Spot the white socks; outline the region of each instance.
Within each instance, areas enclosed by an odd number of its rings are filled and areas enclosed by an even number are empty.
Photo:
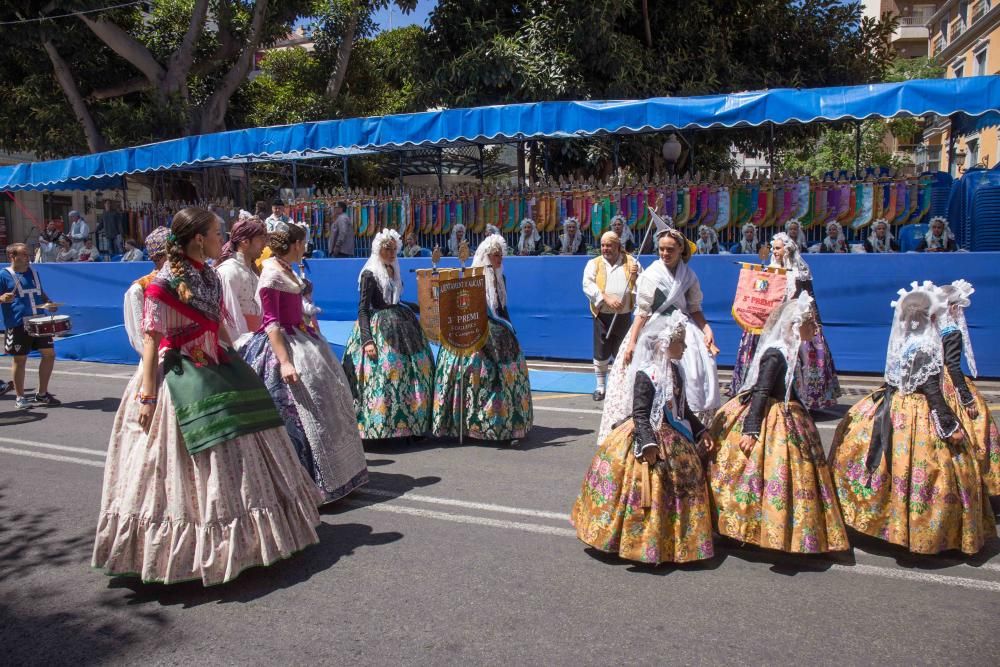
[[[596,380],[596,391],[605,392],[609,366],[609,360],[600,361],[594,360],[593,362]]]

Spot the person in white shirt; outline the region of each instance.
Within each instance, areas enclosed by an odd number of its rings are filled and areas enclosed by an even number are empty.
[[[619,349],[631,326],[636,284],[641,268],[636,260],[623,251],[619,236],[610,230],[601,237],[601,255],[592,259],[587,263],[583,277],[583,290],[588,299],[593,318],[593,360],[597,387],[593,393],[593,400],[598,401],[604,400],[609,365]]]
[[[47,225],[45,230],[40,235],[39,240],[40,252],[39,261],[43,263],[48,263],[55,262],[59,249],[59,240],[62,234],[58,229],[56,222],[50,221]]]
[[[256,261],[261,255],[267,240],[266,226],[257,218],[242,211],[240,218],[232,228],[229,241],[223,248],[217,270],[223,289],[223,299],[231,321],[226,325],[237,350],[260,328],[262,309],[257,297],[259,275],[256,270]]]
[[[138,243],[133,239],[129,238],[125,240],[125,251],[121,259],[122,262],[134,262],[143,260],[143,251],[138,248]]]
[[[84,243],[90,236],[90,229],[88,224],[80,215],[78,211],[73,210],[69,212],[70,227],[69,236],[74,250],[79,251],[84,247]]]
[[[78,251],[77,256],[78,254],[77,260],[83,262],[94,262],[98,260],[98,254],[97,250],[94,246],[92,239],[89,238],[84,241],[84,247]]]
[[[59,250],[56,255],[56,262],[73,262],[78,261],[78,252],[73,248],[69,237],[62,235],[59,239]]]

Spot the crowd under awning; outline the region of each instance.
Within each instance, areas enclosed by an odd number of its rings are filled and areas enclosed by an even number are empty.
[[[807,89],[780,89],[690,97],[660,97],[641,100],[541,102],[440,110],[409,114],[323,121],[238,130],[174,139],[151,144],[56,160],[0,167],[0,191],[80,189],[106,189],[120,183],[124,175],[171,170],[239,165],[263,162],[327,159],[420,149],[499,144],[544,139],[565,139],[658,132],[752,127],[880,118],[921,117],[931,114],[951,118],[953,136],[967,135],[1000,123],[1000,75]]]

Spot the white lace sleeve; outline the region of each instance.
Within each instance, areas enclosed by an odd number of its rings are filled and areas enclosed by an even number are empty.
[[[649,317],[652,313],[654,300],[656,293],[656,285],[654,280],[643,280],[644,276],[640,273],[636,288],[636,314]]]
[[[138,284],[133,284],[125,293],[123,310],[124,326],[131,346],[141,355],[143,347],[143,332],[142,328],[144,299],[142,287]]]
[[[687,309],[688,313],[701,312],[704,297],[700,287],[700,282],[696,278],[685,294],[687,305]]]

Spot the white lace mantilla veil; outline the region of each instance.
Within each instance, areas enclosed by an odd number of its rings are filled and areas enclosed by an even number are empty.
[[[463,224],[455,224],[451,230],[448,243],[449,253],[453,256],[457,256],[461,241],[458,240],[457,233],[460,229],[463,233],[463,240],[467,241],[466,226]]]
[[[619,240],[623,248],[630,241],[634,243],[635,241],[633,233],[625,217],[621,215],[615,215],[610,222],[609,229],[613,230],[614,223],[618,220],[622,221],[623,230]]]
[[[657,336],[648,338],[641,349],[637,349],[635,354],[639,362],[638,366],[651,380],[655,389],[653,404],[651,409],[650,420],[654,430],[659,430],[664,416],[664,408],[674,392],[672,365],[668,350],[670,343],[682,339],[686,334],[688,319],[682,312],[676,310],[664,320],[664,326]],[[677,405],[672,403],[670,407],[673,415],[678,420],[683,419],[683,414],[678,414]]]
[[[568,217],[562,222],[563,232],[559,237],[561,245],[561,251],[566,251],[568,245],[566,228],[572,226],[576,228],[576,232],[571,246],[568,250],[568,254],[575,254],[582,242],[582,231],[577,217]]]
[[[970,373],[973,378],[979,377],[964,310],[971,304],[970,296],[976,292],[971,283],[963,279],[959,279],[941,288],[943,294],[947,302],[947,308],[939,319],[938,328],[943,332],[950,324],[954,324],[961,332],[963,339],[963,350]]]
[[[803,258],[799,247],[786,232],[779,232],[772,237],[771,241],[772,255],[770,261],[770,267],[784,268],[789,271],[786,287],[786,299],[790,299],[796,288],[796,280],[811,280],[811,270]],[[779,262],[775,260],[773,253],[774,241],[782,241],[785,251],[784,261]]]
[[[696,242],[696,246],[700,254],[709,254],[712,247],[718,244],[718,234],[712,227],[705,225],[701,225],[698,229],[698,239]],[[709,238],[707,242],[702,240],[701,233],[703,230],[708,232]]]
[[[493,234],[485,238],[477,248],[473,260],[472,267],[485,267],[485,283],[487,304],[495,314],[500,306],[506,306],[507,302],[506,288],[503,277],[503,266],[499,269],[492,269],[488,255],[499,250],[505,256],[507,252],[507,243],[500,234]]]
[[[889,223],[885,218],[878,218],[871,224],[871,231],[867,239],[871,245],[874,252],[887,252],[891,251],[891,243],[894,239]],[[881,225],[886,227],[885,237],[879,240],[876,233],[877,227]]]
[[[752,362],[740,391],[744,392],[753,388],[759,376],[761,360],[768,349],[776,349],[784,356],[786,363],[785,390],[785,405],[789,402],[797,368],[801,343],[800,328],[804,321],[816,319],[812,296],[803,291],[796,299],[785,302],[772,312],[761,334]]]
[[[519,224],[520,232],[517,244],[518,252],[524,252],[531,253],[535,251],[541,241],[541,237],[533,220],[529,218],[523,218]],[[531,226],[532,231],[530,236],[525,235],[526,226]],[[499,229],[493,233],[499,234]]]
[[[946,309],[940,290],[929,281],[911,283],[911,290],[900,289],[898,293],[900,298],[890,304],[895,308],[887,351],[887,356],[884,380],[903,394],[912,394],[932,376],[941,372],[943,365],[943,352],[941,338],[935,321]]]
[[[399,304],[403,290],[402,280],[398,258],[398,253],[403,244],[399,235],[394,229],[382,229],[374,238],[371,248],[371,255],[363,267],[358,279],[359,288],[361,284],[361,275],[367,270],[371,272],[381,288],[383,297],[388,304]],[[385,265],[378,254],[380,250],[385,244],[394,244],[392,268],[394,276],[390,277]]]

